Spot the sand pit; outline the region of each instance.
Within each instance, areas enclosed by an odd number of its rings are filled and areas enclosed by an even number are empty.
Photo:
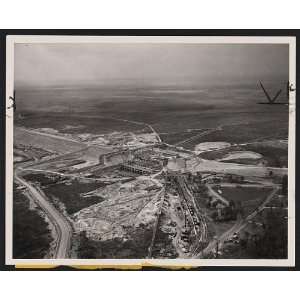
[[[250,159],[257,160],[262,158],[262,155],[258,153],[250,151],[233,151],[235,152],[231,152],[219,160],[222,161],[235,160],[240,159]]]
[[[226,142],[204,142],[195,146],[195,151],[197,154],[201,154],[199,153],[210,151],[223,149],[227,147],[230,147],[231,144]]]

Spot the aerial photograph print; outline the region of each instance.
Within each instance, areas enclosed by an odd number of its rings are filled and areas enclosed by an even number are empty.
[[[76,42],[18,42],[13,45],[13,87],[8,109],[9,119],[13,125],[13,163],[11,213],[11,260],[29,262],[33,260],[76,260],[86,262],[90,260],[136,260],[151,261],[157,260],[194,262],[213,262],[218,266],[218,261],[255,262],[271,260],[288,261],[291,244],[289,230],[290,215],[289,184],[289,115],[294,88],[290,75],[289,43],[246,43],[167,42],[135,42],[131,40],[116,42]]]

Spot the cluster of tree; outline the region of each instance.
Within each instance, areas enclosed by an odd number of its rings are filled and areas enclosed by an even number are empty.
[[[88,239],[85,231],[81,231],[79,237],[78,257],[78,258],[87,259],[92,259],[99,258],[97,257],[102,255],[98,253],[102,251],[100,247],[97,247],[97,242]]]
[[[281,168],[282,167],[286,167],[288,162],[287,157],[288,159],[287,151],[286,149],[276,148],[270,146],[266,146],[260,145],[259,146],[255,145],[249,145],[248,144],[247,149],[251,151],[257,152],[263,155],[264,159],[266,162],[268,166]]]
[[[234,205],[231,205],[220,209],[220,213],[218,213],[218,209],[214,210],[211,214],[211,218],[215,220],[216,221],[227,221],[236,220],[237,218],[237,214],[238,214],[236,209],[235,209]]]
[[[235,175],[229,174],[227,177],[228,181],[231,183],[243,183],[244,181],[244,176],[240,175],[239,177],[239,175]]]
[[[262,234],[257,235],[253,236],[248,235],[241,245],[245,247],[252,258],[259,259],[282,259],[287,257],[287,220],[283,218],[285,214],[276,212],[276,214],[270,210],[265,215],[265,219]]]

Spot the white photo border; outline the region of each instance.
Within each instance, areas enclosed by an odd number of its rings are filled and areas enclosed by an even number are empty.
[[[296,101],[296,92],[290,93],[289,106],[289,125],[288,148],[288,259],[13,259],[13,232],[12,228],[13,220],[13,109],[6,109],[6,155],[5,170],[6,186],[5,205],[6,209],[5,214],[6,217],[5,222],[5,261],[7,265],[12,265],[30,267],[45,265],[93,266],[104,267],[138,267],[147,266],[171,268],[176,267],[233,266],[237,267],[246,266],[259,267],[257,266],[282,267],[291,267],[295,266],[295,159]],[[6,41],[6,101],[7,107],[10,102],[9,97],[13,95],[14,87],[14,45],[18,43],[136,43],[167,43],[232,44],[289,44],[289,81],[296,87],[296,37],[288,36],[193,36],[79,36],[59,35],[55,36],[39,35],[8,35]]]

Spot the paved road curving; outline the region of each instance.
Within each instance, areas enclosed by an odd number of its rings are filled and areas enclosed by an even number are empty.
[[[15,179],[27,188],[29,192],[36,201],[41,208],[46,214],[55,227],[58,234],[57,245],[55,253],[54,258],[58,258],[60,259],[64,258],[68,258],[69,254],[69,250],[72,233],[72,229],[70,225],[66,219],[43,195],[34,187],[27,182],[16,173],[15,174]]]

